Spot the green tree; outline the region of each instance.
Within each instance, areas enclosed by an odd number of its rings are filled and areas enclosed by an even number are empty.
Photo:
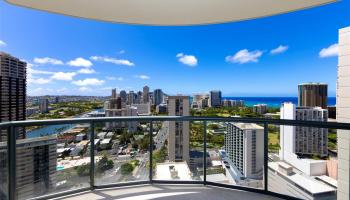
[[[89,164],[83,164],[85,165],[77,166],[76,165],[75,169],[77,172],[78,176],[88,176],[90,171],[90,167]]]
[[[123,164],[122,164],[120,169],[122,174],[123,175],[127,175],[132,174],[130,173],[134,170],[134,166],[130,163],[125,163]]]
[[[104,156],[97,162],[96,171],[100,173],[104,172],[105,171],[113,168],[114,167],[114,163],[111,159],[110,161],[106,155],[102,155]]]

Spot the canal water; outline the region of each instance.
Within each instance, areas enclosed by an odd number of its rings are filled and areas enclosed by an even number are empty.
[[[59,134],[64,132],[77,126],[79,124],[61,124],[59,125],[50,125],[41,127],[27,132],[26,134],[27,138],[33,138],[45,136],[56,134]],[[75,118],[80,118],[85,116],[85,114],[77,116],[73,117]],[[103,109],[98,109],[94,111],[103,111]]]

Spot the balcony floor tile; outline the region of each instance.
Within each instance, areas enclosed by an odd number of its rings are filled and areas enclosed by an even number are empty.
[[[119,188],[113,188],[97,190],[92,191],[83,193],[76,194],[64,197],[56,198],[58,200],[83,200],[87,199],[92,200],[150,200],[154,199],[161,200],[226,200],[240,200],[244,199],[255,200],[268,200],[281,199],[279,198],[250,192],[228,189],[209,186],[195,185],[147,185],[143,186],[134,186]]]

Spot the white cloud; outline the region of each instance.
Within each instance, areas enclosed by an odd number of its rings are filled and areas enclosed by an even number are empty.
[[[178,59],[178,61],[186,65],[191,66],[192,66],[192,67],[197,65],[198,63],[198,62],[197,58],[193,55],[186,55],[182,53],[178,53],[176,56]]]
[[[273,55],[283,53],[288,50],[289,47],[288,46],[280,45],[276,48],[271,50],[270,53],[271,54]]]
[[[137,75],[134,77],[145,80],[150,79],[150,77],[146,75]]]
[[[25,60],[21,60],[27,63],[27,68],[38,66],[36,64],[30,63]]]
[[[125,52],[125,50],[121,50],[120,49],[119,54],[124,54]]]
[[[246,49],[244,49],[237,52],[237,53],[231,56],[226,56],[225,60],[227,61],[225,62],[237,63],[242,64],[252,62],[258,62],[260,57],[262,56],[263,52],[259,50],[252,51],[250,52]]]
[[[134,63],[128,60],[123,59],[119,59],[108,57],[96,56],[92,56],[91,55],[90,60],[102,62],[106,62],[118,65],[132,66],[136,65]]]
[[[104,84],[105,81],[104,80],[100,80],[95,78],[86,78],[86,79],[74,81],[72,81],[72,83],[78,86],[89,86],[87,85],[98,86]]]
[[[71,81],[73,78],[77,73],[73,72],[55,72],[51,77],[51,79],[66,81]]]
[[[78,89],[80,92],[84,92],[91,91],[91,89],[87,87],[81,87]]]
[[[37,58],[34,58],[34,62],[38,64],[47,64],[58,65],[62,65],[64,64],[61,60],[54,58],[47,57],[39,58],[35,57]]]
[[[338,44],[336,43],[337,44],[333,44],[326,48],[323,48],[319,53],[319,57],[324,58],[329,57],[338,56]]]
[[[106,79],[109,80],[116,80],[117,78],[113,76],[106,76]]]
[[[8,45],[4,42],[5,41],[0,40],[0,47],[4,47]]]
[[[78,73],[83,74],[91,74],[96,73],[95,70],[87,68],[83,68],[79,70],[78,69]]]
[[[78,67],[86,67],[88,68],[92,66],[93,65],[92,62],[88,60],[81,57],[80,57],[78,58],[77,58],[66,63],[69,64],[67,65]]]
[[[27,66],[27,71],[28,75],[37,74],[49,74],[47,75],[51,74],[54,74],[54,72],[47,71],[34,69],[30,66]]]
[[[54,91],[53,90],[49,88],[45,88],[35,87],[36,88],[31,89],[33,88],[28,88],[28,91],[29,95],[36,96],[42,95],[46,95],[54,93]]]
[[[40,78],[36,78],[30,77],[32,78],[28,78],[27,80],[29,84],[46,84],[51,82],[51,79]]]
[[[109,80],[115,80],[122,81],[125,79],[122,77],[118,77],[110,76],[106,76],[106,79]]]

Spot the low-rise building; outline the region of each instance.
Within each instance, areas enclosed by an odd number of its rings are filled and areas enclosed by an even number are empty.
[[[155,179],[164,180],[182,180],[180,181],[192,180],[192,175],[190,170],[186,162],[167,162],[165,163],[157,163],[155,173]]]
[[[110,138],[106,138],[102,140],[100,144],[100,149],[105,150],[111,147],[111,143],[112,139]]]
[[[82,133],[81,133],[77,135],[76,136],[75,140],[79,142],[85,139],[86,139],[86,134]]]
[[[327,180],[323,177],[317,177],[308,176],[292,166],[284,162],[281,161],[277,162],[268,162],[268,187],[270,191],[291,196],[296,198],[312,200],[325,199],[336,199],[336,187],[332,186],[324,181],[331,182],[336,182],[336,180],[329,181],[330,178],[328,176]]]
[[[105,138],[108,132],[101,132],[97,134],[98,139],[102,139],[101,140]]]

